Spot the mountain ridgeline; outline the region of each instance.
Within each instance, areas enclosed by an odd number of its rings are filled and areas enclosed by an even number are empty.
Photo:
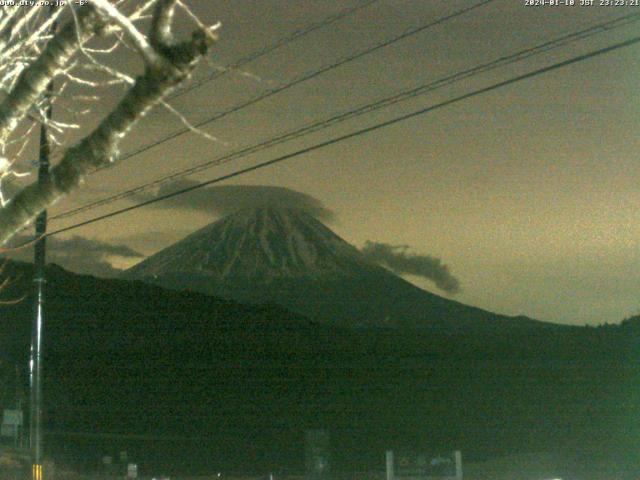
[[[191,290],[244,302],[277,304],[308,318],[340,326],[355,327],[386,326],[418,331],[464,332],[481,335],[506,334],[544,329],[563,329],[560,325],[540,322],[523,317],[507,317],[456,302],[418,288],[370,260],[316,219],[301,210],[274,207],[241,210],[205,227],[143,261],[126,272],[122,278],[136,279],[179,290]]]
[[[47,450],[62,463],[91,470],[103,455],[116,455],[125,448],[143,471],[188,474],[235,471],[256,474],[272,471],[301,472],[303,457],[303,430],[321,426],[331,431],[334,472],[382,468],[385,448],[462,449],[467,462],[522,452],[550,451],[563,452],[558,472],[589,472],[595,461],[613,462],[621,480],[636,477],[625,473],[636,467],[638,435],[640,324],[635,321],[608,328],[546,329],[486,337],[453,331],[405,331],[394,327],[346,328],[307,319],[274,304],[247,305],[194,292],[173,291],[138,282],[80,276],[51,265],[47,271],[47,296],[44,339],[45,419]],[[26,392],[32,293],[31,266],[12,262],[4,271],[12,281],[2,299],[26,298],[14,305],[3,305],[0,325],[2,405],[12,407],[15,397]],[[20,371],[17,386],[15,365]]]
[[[116,455],[124,448],[146,475],[169,474],[301,472],[303,468],[303,436],[305,428],[327,428],[331,435],[333,473],[383,469],[384,449],[461,449],[466,462],[519,453],[560,452],[557,469],[559,478],[597,479],[596,467],[614,471],[618,480],[636,479],[639,466],[637,448],[640,438],[640,322],[636,319],[606,328],[569,327],[494,314],[423,291],[373,263],[311,216],[295,210],[243,210],[200,230],[131,269],[122,279],[102,279],[74,274],[54,265],[47,268],[44,352],[46,450],[61,462],[91,471],[103,455]],[[12,281],[2,294],[4,300],[25,299],[0,307],[0,376],[3,407],[13,406],[17,397],[25,397],[33,294],[31,265],[11,262],[3,272]]]

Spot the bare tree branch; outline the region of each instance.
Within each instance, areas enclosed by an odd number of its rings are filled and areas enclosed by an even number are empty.
[[[171,25],[175,9],[176,0],[159,0],[156,6],[151,26],[150,41],[155,48],[160,48],[164,45],[170,45],[173,41],[171,29]]]
[[[119,26],[131,40],[136,48],[147,64],[151,65],[160,61],[158,54],[149,43],[144,35],[140,33],[131,20],[121,12],[107,0],[91,0],[101,14]]]
[[[50,179],[45,183],[34,183],[27,187],[10,200],[8,204],[0,210],[0,245],[4,243],[45,209],[77,187],[92,169],[106,165],[115,160],[120,141],[143,116],[165,96],[189,77],[200,58],[205,55],[216,38],[212,29],[197,29],[189,40],[174,44],[164,43],[171,38],[170,26],[164,23],[172,18],[166,9],[173,9],[175,2],[171,0],[159,0],[152,23],[156,38],[154,45],[156,56],[150,63],[147,56],[144,73],[135,79],[135,83],[114,109],[93,132],[64,152],[62,159],[51,171]],[[12,98],[13,108],[28,111],[27,98],[33,103],[37,97],[41,82],[47,83],[54,73],[62,70],[61,57],[66,61],[78,47],[77,37],[75,43],[68,36],[75,36],[75,30],[67,27],[68,32],[59,34],[50,43],[58,46],[52,51],[49,44],[43,56],[48,53],[49,61],[41,63],[48,73],[31,73],[18,92],[26,89],[29,93],[22,93],[20,102]],[[0,105],[0,140],[10,132],[12,123],[17,122],[17,114],[7,106],[5,115]],[[82,21],[84,30],[98,23],[94,13],[85,13]]]
[[[37,60],[24,70],[13,89],[0,105],[0,144],[5,143],[10,135],[36,102],[38,102],[50,81],[63,70],[68,61],[79,48],[79,42],[89,38],[102,26],[102,20],[94,9],[88,5],[80,9],[78,24],[82,31],[77,31],[75,22],[70,20],[48,44]]]

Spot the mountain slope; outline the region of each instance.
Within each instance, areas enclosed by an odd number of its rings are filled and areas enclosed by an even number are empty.
[[[205,227],[143,261],[126,272],[124,278],[148,281],[168,288],[193,290],[246,302],[278,304],[310,318],[346,326],[391,326],[422,330],[464,331],[488,334],[499,329],[505,331],[562,327],[521,317],[514,318],[495,314],[459,303],[422,290],[383,268],[370,262],[356,249],[310,215],[296,209],[264,208],[239,211]]]
[[[47,452],[100,462],[102,455],[116,455],[124,448],[145,474],[156,474],[158,465],[180,474],[236,470],[258,475],[276,468],[302,469],[302,437],[305,427],[329,427],[334,449],[334,471],[381,468],[386,448],[462,448],[466,460],[535,450],[558,449],[567,461],[575,454],[585,466],[591,459],[583,450],[604,454],[603,445],[624,458],[637,450],[638,429],[631,419],[638,418],[638,325],[633,322],[605,329],[542,330],[490,339],[436,332],[423,335],[379,328],[352,330],[309,321],[274,305],[248,306],[192,292],[171,291],[139,282],[100,279],[72,274],[54,266],[48,267],[44,341],[45,421],[47,431],[62,433],[48,439]],[[28,295],[22,303],[1,306],[0,341],[3,404],[10,407],[14,390],[7,381],[15,376],[14,364],[21,366],[25,388],[32,298],[28,294],[32,288],[30,266],[12,264],[4,271],[13,281],[2,300]],[[144,434],[159,438],[157,442],[88,437],[63,436],[65,432]]]
[[[181,241],[163,250],[130,269],[128,277],[152,277],[167,274],[203,275],[217,281],[224,280],[249,280],[266,283],[281,278],[309,277],[314,278],[336,275],[354,276],[364,265],[356,250],[317,220],[302,211],[291,209],[264,208],[244,210],[224,218],[188,236]]]

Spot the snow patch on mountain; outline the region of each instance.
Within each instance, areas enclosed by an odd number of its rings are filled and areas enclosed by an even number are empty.
[[[128,276],[141,277],[152,277],[179,273],[211,276],[219,279],[234,278],[248,278],[258,280],[292,277],[317,277],[336,274],[347,275],[366,264],[359,252],[311,215],[297,208],[271,208],[247,209],[234,213],[188,236],[184,239],[145,260],[128,271]]]

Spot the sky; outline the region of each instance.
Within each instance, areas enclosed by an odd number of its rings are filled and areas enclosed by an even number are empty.
[[[637,44],[486,93],[224,182],[219,185],[284,187],[312,199],[328,226],[350,243],[362,248],[368,242],[408,247],[408,253],[440,259],[461,284],[458,293],[445,292],[421,276],[404,277],[422,288],[494,312],[568,324],[615,323],[640,312],[640,227],[639,100],[640,48]],[[218,142],[190,132],[90,176],[81,189],[49,210],[52,216],[270,138],[301,126],[615,18],[640,12],[638,7],[591,6],[527,6],[525,0],[494,0],[481,7],[374,52],[207,125],[203,129]],[[170,103],[194,124],[335,61],[474,3],[469,0],[448,1],[378,0],[335,22],[174,99]],[[213,188],[149,206],[62,234],[51,244],[51,260],[76,270],[105,276],[132,265],[224,215],[224,196]],[[202,78],[321,19],[359,3],[354,1],[192,0],[193,10],[206,24],[221,21],[220,40],[195,78]],[[640,22],[635,22],[440,88],[429,93],[187,177],[185,182],[202,182],[437,103],[640,34]],[[124,142],[122,153],[144,146],[183,126],[178,117],[160,108],[144,119]],[[51,221],[49,230],[63,228],[153,196],[154,190],[70,217]],[[122,92],[108,88],[83,121],[84,132],[111,108]],[[126,53],[112,61],[134,71],[140,65],[134,54]]]

